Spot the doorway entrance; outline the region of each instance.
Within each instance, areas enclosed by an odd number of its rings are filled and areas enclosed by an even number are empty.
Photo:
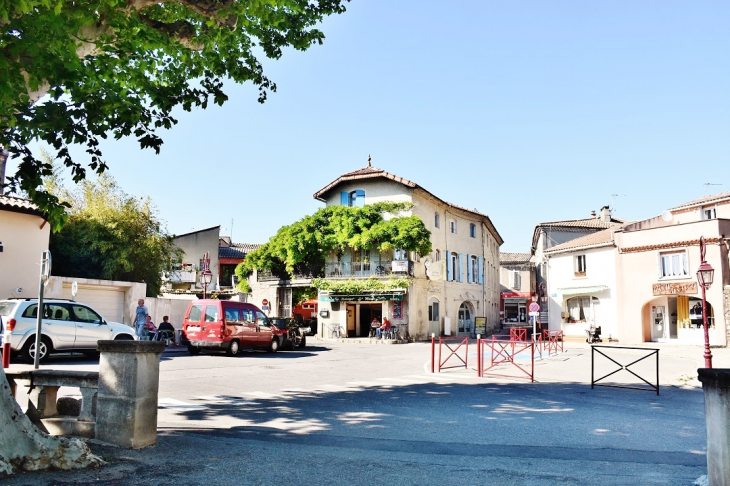
[[[428,306],[428,334],[429,338],[431,335],[440,336],[440,305],[439,300],[435,298],[430,298]]]
[[[360,306],[360,322],[359,337],[368,337],[371,323],[376,317],[381,324],[382,322],[382,304],[378,303],[374,304],[361,303]]]

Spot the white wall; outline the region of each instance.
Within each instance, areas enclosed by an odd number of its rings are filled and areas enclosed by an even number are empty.
[[[0,254],[0,298],[21,297],[37,298],[39,289],[40,262],[43,251],[48,250],[50,226],[39,216],[0,210],[0,240],[3,246],[3,250]],[[22,292],[16,292],[16,288],[22,288]]]
[[[585,331],[591,323],[564,323],[560,313],[566,311],[566,300],[572,297],[592,295],[600,299],[601,313],[601,322],[595,323],[602,327],[602,336],[606,337],[610,334],[614,338],[619,337],[617,325],[617,299],[616,295],[617,283],[616,267],[617,251],[614,246],[568,252],[549,256],[548,302],[549,308],[549,328],[557,330],[563,329],[566,335],[585,335]],[[587,287],[593,286],[607,286],[608,290],[591,294],[585,293],[563,295],[559,289]],[[586,277],[576,277],[574,273],[574,259],[576,255],[586,255]]]

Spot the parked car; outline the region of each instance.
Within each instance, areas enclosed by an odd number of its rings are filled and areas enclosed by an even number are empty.
[[[275,326],[285,332],[285,339],[282,343],[282,348],[289,349],[302,348],[306,347],[306,333],[309,332],[309,327],[304,327],[295,319],[287,317],[273,317],[268,320]]]
[[[137,339],[133,328],[123,324],[107,321],[91,307],[80,302],[58,299],[44,299],[43,306],[41,337],[41,344],[39,348],[39,360],[44,361],[52,352],[63,352],[78,351],[88,354],[96,354],[98,340],[133,340]],[[0,300],[0,314],[4,325],[10,332],[10,345],[12,353],[19,353],[26,362],[33,363],[36,355],[36,333],[38,309],[38,300],[27,298]]]
[[[235,356],[243,349],[262,349],[272,352],[276,352],[288,337],[288,332],[272,325],[266,315],[255,305],[238,302],[209,299],[205,300],[195,300],[190,303],[186,312],[181,331],[181,341],[186,344],[191,355],[198,354],[201,349],[211,349],[224,350],[228,356]]]

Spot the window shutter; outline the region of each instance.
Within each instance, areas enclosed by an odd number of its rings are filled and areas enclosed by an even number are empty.
[[[481,257],[478,257],[478,263],[479,267],[478,271],[479,279],[479,284],[484,284],[484,274],[483,261],[483,257],[479,256]]]
[[[459,283],[464,281],[463,274],[463,254],[459,253],[458,256],[458,279]]]
[[[453,280],[452,269],[451,251],[446,251],[446,257],[447,277],[447,281],[451,281]]]
[[[519,272],[517,272],[516,275],[516,290],[521,290],[521,276]]]
[[[468,283],[472,283],[472,268],[471,255],[467,253],[467,281]]]
[[[348,193],[343,191],[342,193],[341,191],[341,205],[345,206],[349,206],[349,195]]]

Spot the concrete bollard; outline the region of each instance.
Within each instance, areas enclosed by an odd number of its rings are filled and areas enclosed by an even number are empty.
[[[708,480],[710,486],[730,486],[730,369],[703,369],[698,369],[699,380],[702,384],[704,393],[707,437],[707,460]]]
[[[128,448],[137,449],[157,444],[157,417],[159,374],[159,361],[166,344],[162,342],[140,341],[104,341],[98,341],[98,348],[101,354],[100,359],[96,425],[96,439]]]

